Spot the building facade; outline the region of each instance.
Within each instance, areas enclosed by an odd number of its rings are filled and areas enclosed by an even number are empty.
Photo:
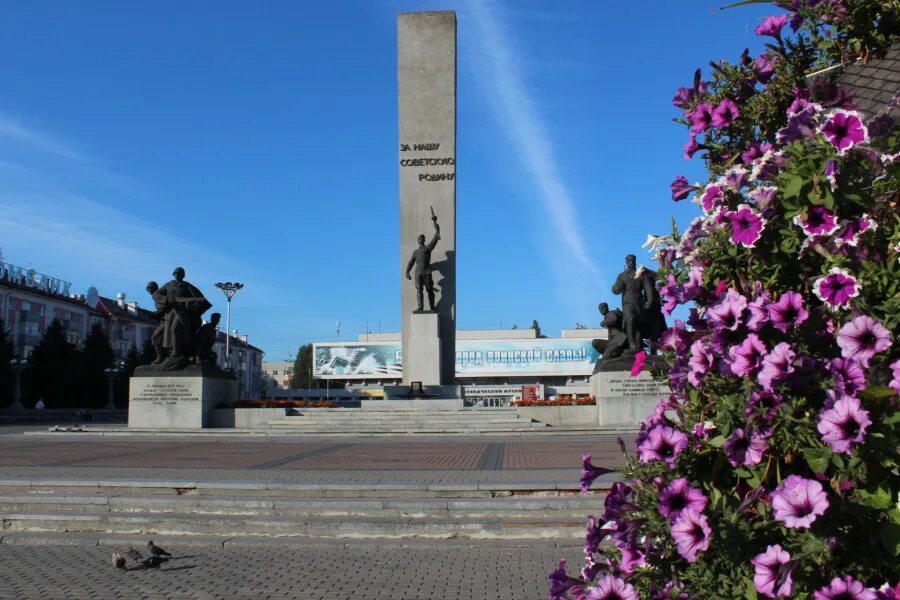
[[[272,390],[279,389],[283,390],[291,388],[290,384],[293,373],[294,362],[284,361],[278,362],[262,362],[262,369],[263,378],[267,383],[267,388]]]
[[[606,329],[567,329],[557,338],[542,337],[535,329],[509,330],[460,330],[456,332],[456,383],[461,386],[467,403],[485,406],[505,406],[514,400],[551,398],[561,395],[585,397],[590,395],[589,379],[599,355],[591,343],[593,339],[606,339]],[[317,342],[313,344],[313,376],[332,384],[335,389],[311,390],[304,395],[316,394],[316,399],[351,397],[383,397],[383,387],[398,384],[402,377],[403,360],[400,333],[360,334],[357,342]]]

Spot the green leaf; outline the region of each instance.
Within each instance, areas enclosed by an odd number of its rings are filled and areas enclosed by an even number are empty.
[[[828,448],[823,447],[821,448],[807,448],[802,451],[804,457],[807,463],[814,472],[821,473],[825,472],[831,459],[833,452]]]
[[[892,496],[890,490],[883,485],[873,489],[863,489],[859,491],[860,498],[859,503],[866,506],[877,509],[885,509],[890,507],[892,503]]]
[[[891,522],[882,524],[878,531],[879,540],[884,548],[895,556],[900,556],[900,524]]]
[[[754,4],[765,4],[770,3],[770,0],[743,0],[721,7],[716,10],[724,10],[736,7]]]
[[[708,445],[715,448],[720,448],[724,447],[725,437],[721,435],[708,439],[707,444]]]
[[[755,585],[752,579],[745,578],[745,598],[748,600],[758,600],[758,598]]]
[[[786,182],[782,188],[782,195],[786,198],[793,198],[799,196],[805,180],[801,177],[796,175],[785,176]]]

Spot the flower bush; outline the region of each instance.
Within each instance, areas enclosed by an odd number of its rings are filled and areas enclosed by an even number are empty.
[[[338,405],[330,401],[283,400],[266,399],[268,400],[240,400],[235,405],[236,408],[334,408]]]
[[[594,396],[580,397],[574,397],[570,395],[560,395],[553,399],[523,400],[515,400],[510,403],[513,406],[525,407],[532,406],[558,406],[581,405],[596,405],[596,400]]]
[[[684,231],[651,238],[666,281],[660,292],[667,315],[683,304],[689,309],[688,321],[676,320],[660,341],[672,393],[640,427],[634,456],[628,455],[623,481],[612,485],[600,517],[588,517],[584,567],[577,576],[567,574],[565,561],[549,576],[551,600],[578,599],[770,598],[884,600],[900,598],[900,183],[900,130],[889,115],[900,99],[875,116],[860,114],[851,93],[823,74],[805,77],[830,65],[874,58],[898,41],[898,3],[872,0],[784,0],[775,3],[789,12],[770,16],[755,31],[771,41],[756,59],[745,50],[736,63],[715,62],[709,82],[696,73],[692,86],[679,89],[673,101],[690,133],[684,156],[703,155],[710,180],[692,185],[681,175],[671,185],[675,202],[692,197],[703,213]],[[581,488],[587,490],[600,472],[585,454]]]

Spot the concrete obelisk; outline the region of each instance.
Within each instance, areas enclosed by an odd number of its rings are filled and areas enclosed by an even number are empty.
[[[451,11],[400,14],[398,18],[399,186],[400,210],[402,318],[403,384],[421,380],[425,386],[452,385],[455,379],[456,223],[456,13]],[[430,240],[434,232],[431,216],[433,210],[440,226],[440,238],[432,254],[432,262],[437,314],[413,314],[417,304],[415,285],[405,278],[406,266],[417,244],[417,237],[422,233]]]

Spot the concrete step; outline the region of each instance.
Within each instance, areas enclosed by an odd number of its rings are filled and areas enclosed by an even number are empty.
[[[161,495],[135,496],[76,495],[35,493],[0,495],[0,514],[40,512],[78,512],[86,510],[97,512],[181,513],[188,514],[271,516],[364,516],[426,518],[531,518],[578,519],[589,511],[597,509],[601,501],[596,497],[552,497],[460,498],[343,498],[295,499]]]
[[[342,431],[346,432],[367,431],[392,432],[402,433],[408,431],[434,431],[438,432],[445,431],[524,431],[547,428],[547,424],[522,422],[518,423],[490,424],[477,423],[467,424],[450,423],[446,424],[422,423],[395,423],[374,424],[362,422],[337,424],[302,421],[269,421],[267,425],[272,428],[283,428],[313,431]]]
[[[538,428],[525,428],[507,431],[503,430],[476,429],[408,430],[393,432],[370,432],[363,430],[335,430],[311,431],[282,428],[235,429],[231,428],[201,429],[131,428],[126,427],[90,426],[83,431],[73,432],[25,431],[24,436],[64,438],[113,437],[117,438],[162,437],[218,438],[241,437],[252,437],[256,438],[305,436],[320,438],[341,438],[350,435],[364,437],[419,437],[426,434],[430,437],[481,437],[487,435],[495,437],[551,436],[549,437],[606,434],[618,435],[635,433],[637,429],[627,426],[588,427],[578,426],[542,426]]]
[[[504,539],[547,537],[573,538],[584,535],[585,518],[557,519],[515,518],[456,518],[362,517],[202,515],[177,513],[157,514],[140,514],[121,512],[47,512],[5,513],[1,515],[3,531],[26,532],[90,532],[135,533],[161,535],[203,535],[236,536],[254,535],[332,538],[439,538]]]

